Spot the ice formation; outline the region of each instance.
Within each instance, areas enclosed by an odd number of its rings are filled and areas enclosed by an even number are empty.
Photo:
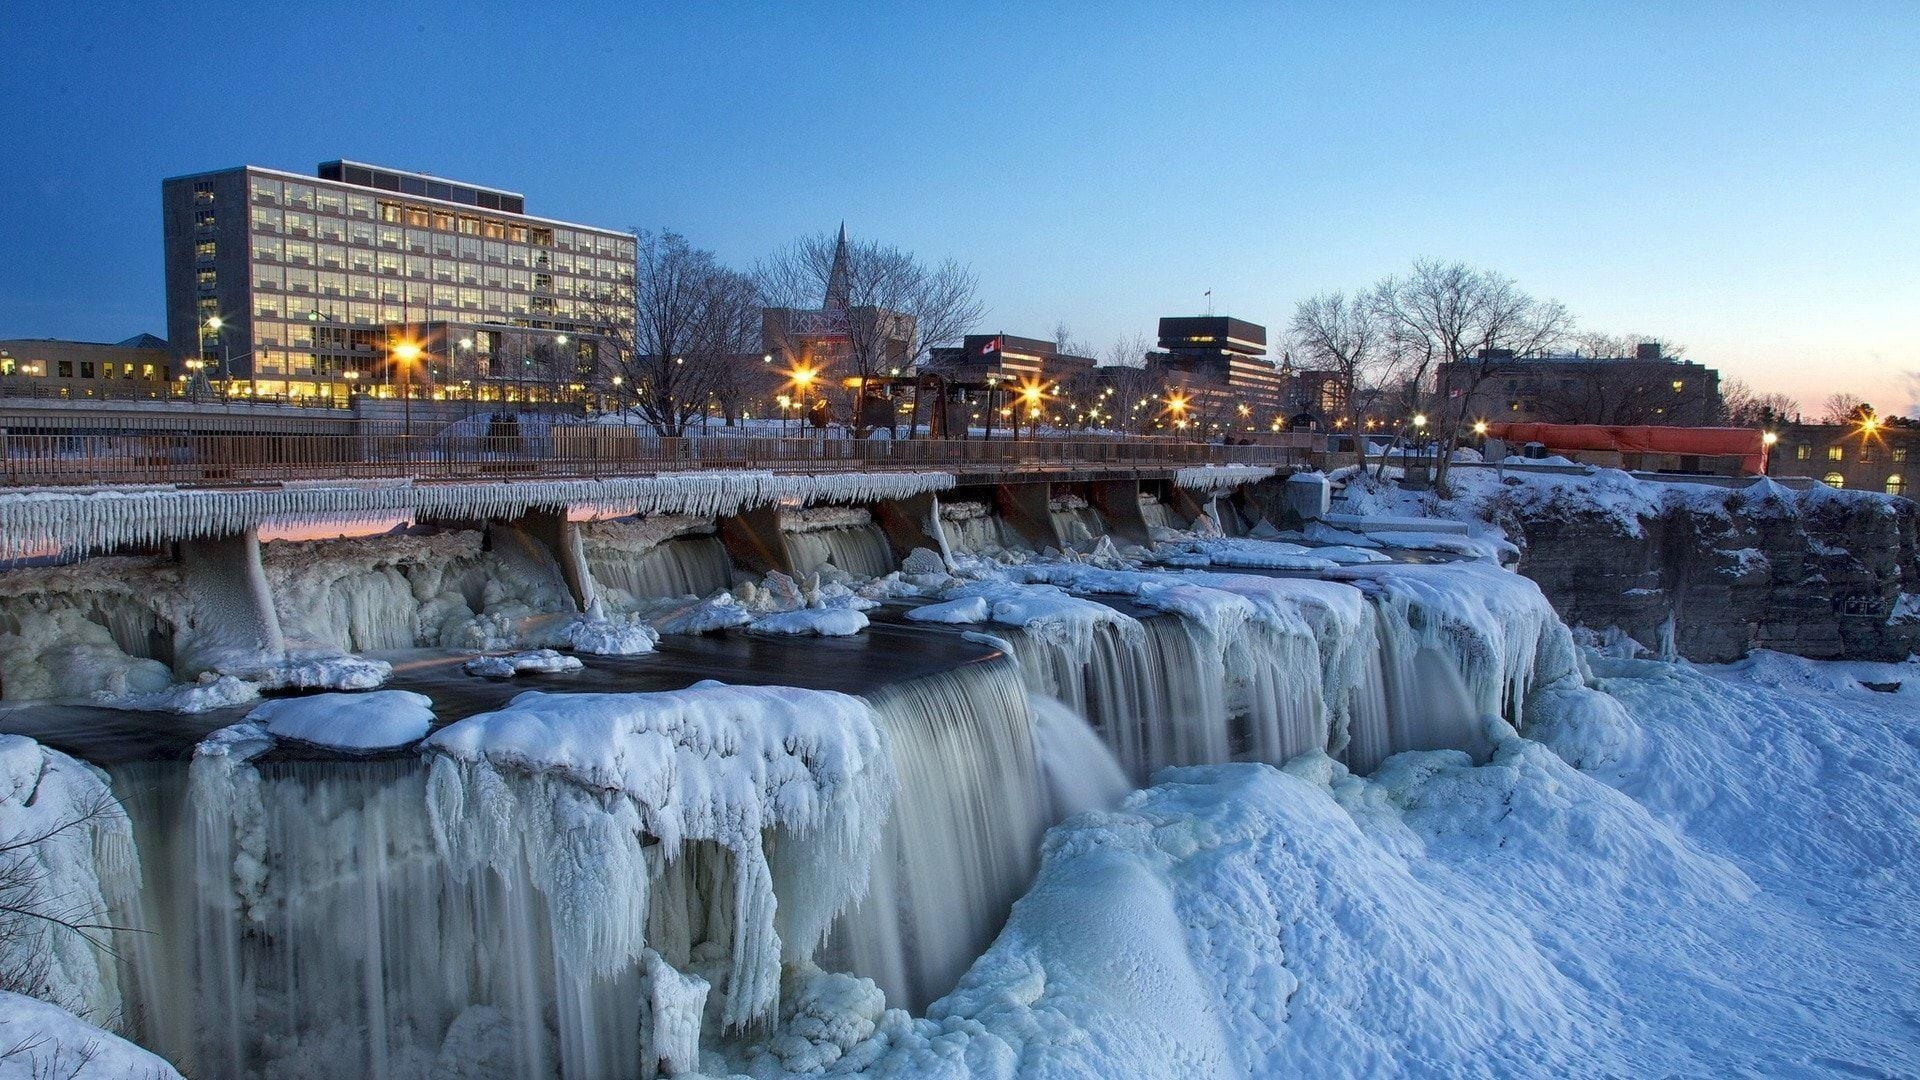
[[[53,489],[0,492],[0,559],[26,558],[49,550],[84,553],[184,539],[236,535],[265,521],[285,522],[384,520],[409,513],[417,519],[458,522],[520,519],[528,510],[592,507],[605,514],[689,514],[710,517],[783,501],[862,503],[903,498],[952,488],[955,477],[945,473],[854,473],[791,475],[762,472],[704,471],[625,479],[424,483],[401,481],[292,483],[272,488],[199,490],[168,487],[73,490]]]
[[[733,891],[725,976],[714,983],[723,1025],[735,1029],[777,1008],[780,961],[809,957],[843,907],[860,900],[894,793],[894,771],[885,735],[864,700],[831,693],[703,682],[680,692],[646,694],[519,694],[507,708],[460,721],[432,736],[431,809],[436,835],[453,864],[471,874],[520,867],[551,909],[557,961],[577,978],[611,977],[640,963],[649,944],[650,847],[669,861],[701,841],[724,850]]]
[[[180,1074],[165,1060],[52,1004],[12,992],[0,991],[0,1080],[180,1080]]]
[[[19,735],[0,735],[0,984],[0,988],[25,993],[55,1005],[99,1027],[121,1024],[123,990],[112,950],[127,948],[138,935],[119,928],[136,928],[141,874],[131,823],[101,771]]]
[[[1210,465],[1177,469],[1175,477],[1176,486],[1190,490],[1209,493],[1231,489],[1270,478],[1278,471],[1268,466],[1235,465]]]

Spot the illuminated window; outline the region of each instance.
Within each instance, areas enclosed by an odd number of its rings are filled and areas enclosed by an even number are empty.
[[[1827,447],[1827,460],[1832,461],[1840,461],[1844,460],[1844,448],[1837,445]]]
[[[213,259],[216,255],[216,245],[214,241],[208,240],[196,244],[195,249],[196,258],[203,259]]]
[[[1829,486],[1837,488],[1844,488],[1845,478],[1841,473],[1835,472],[1831,472],[1824,477],[1824,482]]]
[[[1892,461],[1897,464],[1904,464],[1907,460],[1908,450],[1903,447],[1892,449],[1891,453]]]
[[[1904,493],[1904,485],[1902,476],[1899,474],[1892,474],[1887,479],[1885,486],[1886,493],[1892,495],[1900,495]]]
[[[1806,444],[1798,444],[1795,448],[1795,459],[1802,461],[1809,460],[1811,455],[1811,447]]]

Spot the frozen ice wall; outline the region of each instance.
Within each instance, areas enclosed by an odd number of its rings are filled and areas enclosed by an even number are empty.
[[[884,535],[866,509],[851,507],[823,507],[811,509],[799,509],[781,514],[782,538],[795,575],[803,578],[830,566],[859,577],[870,578],[883,577],[895,569],[892,553]]]
[[[522,642],[532,622],[542,616],[573,612],[574,603],[546,552],[529,553],[513,534],[496,532],[492,542],[479,530],[459,530],[422,535],[398,535],[319,541],[274,541],[263,545],[263,563],[289,649],[365,652],[428,646],[495,648]]]

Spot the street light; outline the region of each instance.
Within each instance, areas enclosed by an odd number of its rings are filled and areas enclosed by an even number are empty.
[[[419,343],[408,339],[402,339],[391,346],[390,355],[400,372],[403,404],[403,448],[405,460],[410,464],[412,456],[411,397],[411,368],[421,357],[422,349]]]
[[[1475,435],[1484,437],[1489,432],[1489,426],[1486,420],[1477,420],[1473,426],[1473,431]]]

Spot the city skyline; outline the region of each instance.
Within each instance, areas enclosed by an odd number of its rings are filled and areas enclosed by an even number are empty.
[[[989,311],[980,330],[1047,335],[1062,322],[1094,353],[1168,315],[1212,309],[1283,329],[1296,301],[1316,291],[1363,286],[1422,257],[1467,260],[1568,304],[1588,329],[1661,335],[1732,378],[1794,395],[1810,411],[1829,390],[1855,391],[1887,412],[1913,410],[1920,359],[1920,171],[1914,168],[1920,80],[1901,60],[1920,39],[1916,8],[1856,3],[1813,14],[1727,6],[1658,13],[1590,6],[1508,23],[1494,14],[1218,9],[1200,14],[1142,7],[1095,15],[1053,8],[856,17],[834,9],[644,16],[514,16],[525,35],[501,69],[465,55],[466,20],[445,7],[401,20],[347,11],[319,32],[346,41],[392,41],[390,54],[302,48],[284,25],[237,7],[162,23],[94,7],[23,14],[0,52],[6,122],[20,148],[9,178],[19,218],[0,266],[0,336],[115,339],[164,327],[158,185],[163,177],[254,163],[299,172],[340,156],[527,192],[529,213],[615,228],[673,228],[739,267],[845,218],[853,233],[972,264]],[[387,65],[393,78],[328,82],[328,62]],[[214,41],[222,57],[278,56],[274,65],[196,61]],[[98,136],[81,144],[62,135],[83,122]],[[1104,44],[1106,56],[1074,48],[1073,35]]]

